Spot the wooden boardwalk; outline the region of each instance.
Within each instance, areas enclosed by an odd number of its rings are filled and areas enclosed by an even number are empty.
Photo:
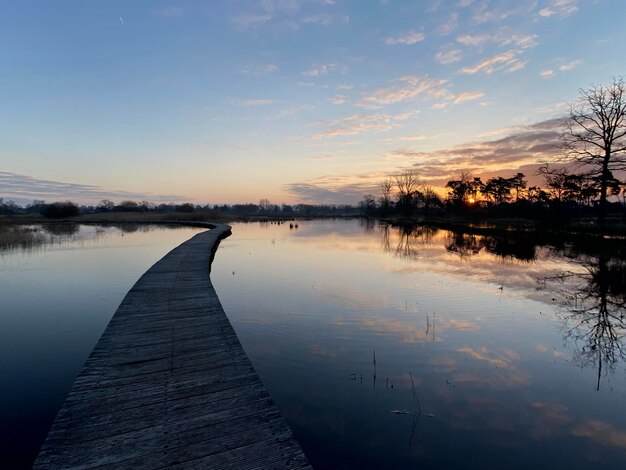
[[[197,235],[173,250],[147,271],[127,294],[76,379],[39,453],[33,468],[39,469],[108,467],[118,469],[152,469],[163,468],[186,469],[206,468],[215,469],[310,468],[309,463],[252,366],[222,308],[209,278],[210,264],[219,240],[229,233],[230,227],[221,225]]]

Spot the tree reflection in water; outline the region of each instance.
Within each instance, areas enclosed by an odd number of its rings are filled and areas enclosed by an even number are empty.
[[[480,253],[483,249],[487,252],[503,258],[507,258],[522,261],[532,261],[536,259],[536,249],[537,245],[528,234],[524,233],[520,234],[515,234],[509,237],[478,235],[460,232],[453,232],[451,231],[447,233],[445,246],[448,251],[456,253],[462,258],[466,258]]]
[[[430,244],[440,229],[430,226],[412,226],[392,227],[388,225],[380,225],[381,241],[381,245],[384,251],[393,254],[394,256],[408,260],[416,260],[419,256],[421,246]]]
[[[580,266],[579,270],[566,271],[540,278],[540,289],[550,293],[561,308],[560,314],[564,324],[564,340],[573,344],[575,361],[583,367],[591,366],[597,369],[596,389],[599,389],[602,375],[614,370],[617,365],[626,361],[626,346],[623,341],[626,336],[626,256],[622,241],[580,237],[571,239],[559,234],[551,234],[521,231],[495,235],[445,230],[442,238],[446,251],[457,254],[463,259],[470,258],[484,251],[505,260],[527,263],[537,260],[537,247],[547,247],[551,257],[558,259],[567,259],[569,263]],[[383,224],[380,229],[383,250],[410,261],[417,259],[423,246],[432,243],[438,232],[437,228],[427,226],[405,227],[391,227]],[[492,269],[500,269],[495,264]]]
[[[483,247],[482,238],[476,235],[459,232],[447,232],[445,244],[446,250],[450,252],[456,253],[462,258],[470,257],[479,253]]]
[[[564,272],[541,280],[544,287],[560,294],[560,302],[564,310],[565,339],[573,341],[576,346],[576,358],[582,367],[590,365],[597,368],[597,379],[596,390],[599,390],[602,373],[613,370],[617,364],[626,359],[626,348],[623,341],[626,334],[626,259],[612,258],[605,254],[595,257],[586,257],[581,262],[584,268],[581,273]],[[555,283],[561,287],[557,290],[550,289]]]
[[[4,251],[21,250],[29,251],[36,247],[46,243],[47,238],[38,227],[22,226],[0,225],[0,254]]]
[[[80,231],[80,225],[73,223],[57,223],[55,224],[46,224],[42,225],[42,229],[47,233],[53,236],[57,237],[62,238],[67,241],[71,240],[72,236],[78,234]]]
[[[53,223],[55,224],[31,225],[0,225],[0,252],[16,250],[31,251],[56,243],[72,241],[80,231],[80,226],[72,223]]]

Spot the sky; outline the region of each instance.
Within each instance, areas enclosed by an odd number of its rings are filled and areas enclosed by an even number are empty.
[[[582,88],[610,83],[613,77],[626,76],[626,3],[622,0],[370,0],[232,0],[226,1],[6,0],[0,15],[0,197],[22,203],[38,199],[93,203],[103,199],[212,203],[256,202],[265,197],[273,203],[317,203],[356,204],[366,193],[377,193],[380,180],[405,169],[416,169],[426,183],[439,187],[464,170],[483,177],[524,172],[532,179],[538,163],[556,157],[560,122]]]

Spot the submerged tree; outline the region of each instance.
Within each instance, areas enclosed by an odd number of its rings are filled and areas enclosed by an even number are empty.
[[[594,86],[588,89],[580,90],[578,104],[571,107],[568,117],[565,122],[565,130],[561,137],[562,145],[567,156],[585,165],[593,175],[599,177],[600,187],[600,207],[599,220],[600,226],[604,226],[607,208],[607,198],[610,180],[614,172],[626,169],[626,98],[624,80],[615,78],[612,83],[607,86]]]

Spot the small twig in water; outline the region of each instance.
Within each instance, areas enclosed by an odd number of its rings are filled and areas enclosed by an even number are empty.
[[[413,398],[416,404],[418,410],[421,411],[421,405],[417,396],[416,388],[415,387],[413,378],[411,373],[410,372],[410,376],[412,388],[412,392]]]

